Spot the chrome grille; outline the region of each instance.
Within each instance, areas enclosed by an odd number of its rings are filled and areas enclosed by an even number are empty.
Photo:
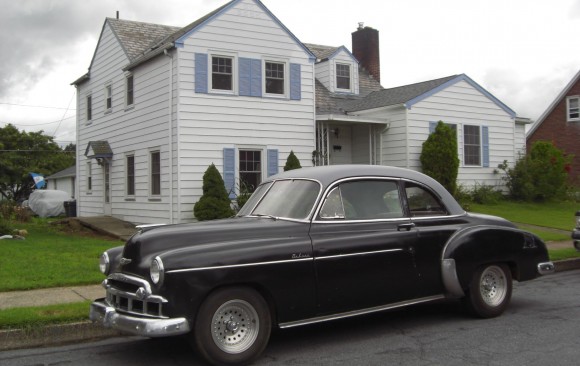
[[[103,282],[103,286],[106,290],[106,298],[108,305],[116,309],[117,311],[145,317],[162,318],[168,318],[163,313],[163,305],[168,301],[160,296],[152,295],[150,284],[145,280],[135,277],[117,273],[113,273]]]

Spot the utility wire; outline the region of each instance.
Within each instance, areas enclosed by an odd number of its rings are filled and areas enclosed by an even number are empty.
[[[63,115],[58,125],[53,133],[53,138],[55,137],[56,133],[60,126],[65,116],[68,111],[71,104],[75,96],[76,92],[76,90],[75,90],[72,95],[67,106],[67,108],[63,114]]]
[[[22,107],[35,108],[54,109],[67,110],[70,108],[56,107],[48,106],[30,105],[24,104],[12,103],[0,102],[0,105],[5,105]],[[77,110],[75,109],[70,109],[73,110]]]

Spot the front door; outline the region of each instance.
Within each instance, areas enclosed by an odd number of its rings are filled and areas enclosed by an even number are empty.
[[[111,216],[111,198],[110,193],[111,195],[110,188],[110,165],[108,161],[103,161],[103,173],[104,191],[103,189],[104,197],[104,216]]]
[[[417,232],[412,227],[410,218],[406,216],[402,208],[399,186],[396,180],[370,179],[342,182],[328,194],[321,210],[311,228],[317,279],[319,315],[369,308],[408,300],[415,297],[414,289],[418,281],[413,253],[417,238]]]

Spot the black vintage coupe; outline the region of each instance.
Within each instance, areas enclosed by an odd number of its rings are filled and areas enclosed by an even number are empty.
[[[106,278],[103,283],[108,296],[91,304],[90,318],[104,325],[134,334],[153,337],[187,334],[200,354],[211,364],[243,364],[251,362],[266,348],[272,327],[286,328],[338,319],[447,298],[460,299],[475,316],[486,318],[498,316],[506,309],[512,294],[512,280],[526,281],[554,271],[544,243],[537,237],[500,218],[466,213],[446,190],[434,180],[415,171],[381,166],[341,165],[292,170],[269,178],[260,185],[236,217],[208,222],[143,228],[122,246],[110,249],[101,256],[100,267]]]

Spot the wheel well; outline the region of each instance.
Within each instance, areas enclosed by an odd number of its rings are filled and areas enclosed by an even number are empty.
[[[274,299],[270,292],[267,289],[260,285],[255,283],[236,283],[234,284],[228,284],[216,287],[211,290],[207,292],[205,296],[200,303],[201,304],[213,293],[219,290],[230,288],[248,288],[252,289],[260,294],[266,302],[270,311],[271,320],[273,325],[278,324],[276,308]],[[196,311],[199,312],[199,309]]]

